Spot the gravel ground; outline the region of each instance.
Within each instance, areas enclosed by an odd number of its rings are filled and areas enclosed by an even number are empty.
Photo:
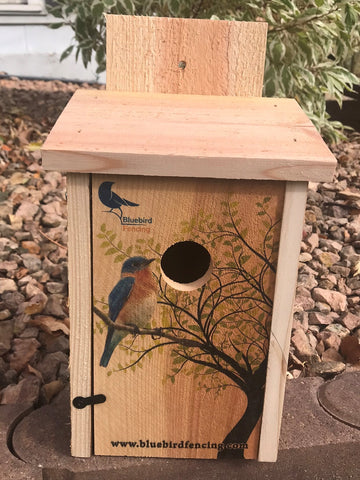
[[[0,404],[30,402],[37,406],[50,402],[68,383],[69,328],[67,284],[66,177],[58,172],[45,172],[41,166],[40,148],[56,119],[75,90],[90,86],[54,81],[33,81],[0,77],[0,347]],[[360,368],[360,164],[360,136],[354,133],[350,139],[334,148],[338,166],[334,182],[327,184],[310,184],[303,235],[288,373],[289,378],[304,376],[318,376],[329,378],[347,369]],[[105,88],[92,84],[91,88]]]

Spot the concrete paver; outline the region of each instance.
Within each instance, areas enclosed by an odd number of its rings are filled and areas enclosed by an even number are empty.
[[[170,478],[192,480],[212,480],[223,478],[234,480],[241,478],[250,478],[254,480],[281,480],[285,479],[298,480],[354,480],[360,478],[360,462],[359,458],[360,430],[338,421],[323,410],[317,400],[317,393],[324,383],[321,378],[306,378],[288,381],[287,385],[279,450],[279,457],[277,463],[261,463],[253,461],[225,460],[162,459],[152,458],[106,457],[74,458],[70,456],[69,391],[63,391],[53,403],[34,411],[22,419],[12,435],[13,452],[24,461],[18,459],[9,451],[2,454],[12,476],[5,476],[4,480],[26,478],[30,480],[121,480],[166,480]],[[342,380],[350,384],[358,382],[358,377],[351,376]],[[28,469],[26,476],[15,475],[21,467]],[[2,441],[1,449],[4,450],[4,438],[0,437]],[[11,415],[16,418],[16,408]]]
[[[349,425],[360,429],[360,371],[357,372],[347,373],[336,378],[330,382],[327,382],[320,387],[318,391],[318,399],[321,406],[331,415],[337,419]]]

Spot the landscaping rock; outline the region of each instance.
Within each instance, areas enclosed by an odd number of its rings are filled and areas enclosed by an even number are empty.
[[[351,331],[359,327],[360,327],[360,314],[356,315],[350,312],[346,312],[340,319],[341,324]]]
[[[341,373],[345,370],[346,366],[343,362],[331,361],[325,361],[321,362],[316,362],[308,366],[308,376],[318,376],[322,377],[327,380]]]
[[[43,142],[55,121],[70,97],[79,86],[71,83],[31,81],[21,80],[22,90],[17,89],[18,79],[0,78],[0,100],[2,120],[0,127],[1,142],[9,147],[9,151],[1,150],[0,175],[0,320],[0,398],[24,401],[23,394],[34,403],[48,402],[68,380],[69,328],[67,303],[67,276],[66,177],[59,172],[45,172],[40,163],[40,150],[30,151],[24,132],[31,131],[39,145]],[[345,363],[355,365],[359,360],[360,310],[360,197],[358,193],[360,176],[360,137],[355,135],[350,140],[332,148],[338,159],[347,159],[340,162],[333,183],[310,183],[302,238],[290,353],[293,376],[312,375],[330,378],[343,370]],[[45,89],[49,97],[44,102],[43,95]],[[57,92],[52,98],[49,92]]]
[[[12,346],[12,352],[9,356],[10,362],[10,368],[18,372],[21,372],[38,351],[40,344],[35,338],[14,338]]]
[[[13,321],[9,320],[5,320],[7,321],[1,321],[0,324],[0,356],[4,355],[6,353],[10,350],[11,346],[11,342],[13,337],[13,333],[14,327]]]
[[[40,392],[41,381],[35,376],[31,375],[19,381],[19,383],[14,385],[9,385],[1,391],[0,405],[24,403],[36,404],[38,400]]]
[[[302,361],[310,361],[318,357],[318,355],[308,336],[306,334],[303,329],[296,329],[291,339],[292,344],[295,348],[295,354],[298,359]]]
[[[17,286],[14,280],[7,278],[0,278],[0,294],[2,294],[6,292],[12,292],[17,291]]]
[[[312,294],[312,298],[316,301],[323,302],[327,304],[336,312],[342,312],[346,311],[347,307],[347,299],[345,295],[339,292],[334,291],[330,290],[326,290],[321,288],[314,288]]]

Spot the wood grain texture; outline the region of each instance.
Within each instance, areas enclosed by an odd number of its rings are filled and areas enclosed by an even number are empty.
[[[302,111],[295,100],[287,99],[151,94],[87,91],[76,92],[50,134],[43,148],[44,166],[49,169],[103,173],[132,174],[167,176],[287,180],[296,181],[304,180],[327,181],[331,180],[336,164],[336,160],[310,121]]]
[[[243,36],[239,29],[239,24],[224,22],[204,22],[192,21],[191,28],[188,20],[111,16],[107,16],[107,90],[152,92],[239,95],[261,95],[262,88],[267,24],[242,24]],[[90,409],[74,412],[72,420],[73,455],[91,455]],[[77,257],[78,241],[82,240],[86,252],[91,247],[89,238],[78,239],[76,221],[70,227],[70,240],[75,244],[68,249],[73,250],[73,288],[74,292],[83,287],[88,296],[88,284],[84,286],[81,275],[76,277],[80,264]],[[72,382],[74,393],[88,394],[91,382],[88,377],[89,365],[85,362],[82,370],[80,362],[73,373]],[[90,317],[86,318],[86,313],[91,306],[91,298],[82,297],[84,314],[82,318],[85,323],[83,327],[77,321],[77,314],[75,305],[73,311],[74,332],[85,329],[85,338],[88,338],[88,330],[91,326]],[[69,191],[69,201],[75,207],[77,194],[75,189],[72,195]],[[88,176],[83,174],[68,176],[85,182]],[[179,59],[187,61],[186,69],[182,70],[178,66]],[[90,227],[86,226],[83,236],[90,235]],[[213,48],[217,44],[217,55],[213,57]],[[221,39],[218,28],[226,31]],[[88,220],[88,211],[84,212],[85,224]],[[73,352],[74,357],[79,358],[79,353]],[[87,347],[85,359],[89,353]],[[64,170],[63,163],[59,169]],[[177,41],[178,49],[174,50]],[[87,389],[83,383],[87,381]],[[62,160],[67,161],[66,155]],[[86,261],[85,272],[88,267]]]
[[[109,294],[120,279],[124,262],[133,257],[154,258],[151,267],[157,290],[157,302],[147,328],[160,328],[189,340],[197,340],[200,346],[183,350],[176,342],[163,347],[162,351],[155,348],[160,337],[127,335],[114,350],[107,366],[100,363],[106,343],[107,328],[96,314],[94,320],[94,392],[106,394],[106,403],[94,407],[95,454],[195,458],[217,458],[218,448],[165,448],[156,444],[186,442],[203,445],[221,443],[244,415],[247,399],[242,382],[256,385],[260,382],[258,396],[262,395],[266,372],[258,366],[265,363],[270,334],[271,306],[275,275],[268,262],[276,262],[276,246],[279,239],[285,182],[202,179],[93,175],[92,190],[93,234],[93,293],[95,305],[104,312],[108,312]],[[179,291],[169,287],[160,273],[160,262],[164,252],[175,242],[193,240],[204,246],[210,254],[214,266],[213,273],[202,289]],[[104,181],[114,182],[111,190],[120,197],[136,204],[136,206],[123,205],[121,221],[119,210],[109,211],[98,198],[99,188]],[[247,458],[256,458],[259,433],[254,424],[248,429],[254,434],[242,440],[249,444],[244,453]],[[235,348],[240,348],[255,374],[244,375],[242,379],[236,377],[234,363],[245,369],[246,365]],[[124,370],[145,349],[154,348],[151,356],[145,356],[140,365]],[[221,363],[221,370],[211,369],[212,359],[225,352],[229,359]],[[133,309],[144,309],[129,297],[127,304]],[[153,448],[141,448],[141,442],[148,439],[154,444]],[[136,448],[126,445],[113,445],[118,441],[139,443]],[[264,372],[261,381],[255,373],[258,369]],[[212,348],[213,356],[206,354],[206,348]],[[246,272],[240,267],[235,267],[243,261]],[[196,364],[197,360],[205,362],[203,367]],[[206,333],[212,325],[214,334]],[[236,441],[241,441],[241,432]],[[245,241],[241,240],[240,229]]]
[[[272,322],[272,327],[269,352],[264,406],[258,460],[274,462],[277,457],[282,414],[290,339],[292,325],[293,303],[296,288],[298,260],[302,235],[303,221],[306,203],[307,187],[307,182],[288,182],[286,189],[277,270]]]
[[[107,90],[113,90],[186,94],[261,96],[262,89],[266,46],[267,24],[263,22],[241,22],[170,18],[136,17],[107,15]],[[178,67],[181,61],[187,62],[184,69]]]
[[[92,381],[92,315],[91,306],[92,302],[91,285],[91,239],[89,175],[83,174],[68,174],[67,179],[68,211],[68,225],[69,239],[68,243],[70,330],[70,374],[71,400],[78,396],[87,397],[91,395]],[[71,403],[71,451],[73,456],[80,457],[89,457],[92,452],[92,415],[91,408],[75,409]]]

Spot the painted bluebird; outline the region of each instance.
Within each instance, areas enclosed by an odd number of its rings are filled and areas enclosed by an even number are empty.
[[[153,313],[156,303],[157,285],[149,267],[150,263],[155,259],[149,259],[139,256],[134,256],[126,260],[123,264],[121,272],[121,278],[112,290],[108,297],[109,311],[109,317],[115,323],[132,325],[143,329],[149,321]],[[100,366],[107,367],[113,351],[122,339],[130,333],[126,331],[123,331],[108,327],[107,336],[103,353],[100,362]]]
[[[122,219],[123,213],[121,207],[125,206],[134,207],[139,206],[139,204],[130,201],[123,198],[119,196],[110,189],[114,183],[114,182],[107,181],[100,184],[98,191],[98,195],[101,202],[106,206],[110,208],[109,212],[117,215],[122,224]],[[120,217],[114,210],[119,208],[120,213]]]

